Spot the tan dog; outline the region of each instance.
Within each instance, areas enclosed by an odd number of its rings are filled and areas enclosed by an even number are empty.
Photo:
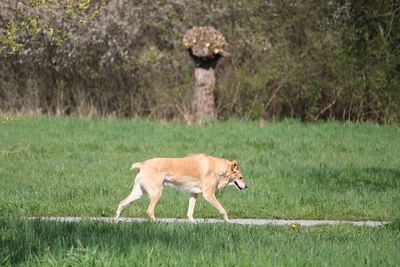
[[[148,218],[155,221],[154,209],[161,195],[164,185],[171,185],[190,193],[189,204],[187,215],[190,222],[194,222],[193,215],[196,200],[199,193],[203,193],[203,197],[212,205],[216,208],[223,217],[225,221],[229,221],[226,211],[218,201],[214,194],[216,190],[228,185],[234,185],[241,190],[247,188],[242,175],[238,167],[237,161],[232,161],[203,154],[196,154],[181,158],[155,158],[132,164],[131,169],[138,169],[141,171],[137,174],[132,191],[128,197],[119,203],[114,219],[118,219],[123,209],[130,203],[138,199],[146,193],[149,195],[150,201],[147,211]]]

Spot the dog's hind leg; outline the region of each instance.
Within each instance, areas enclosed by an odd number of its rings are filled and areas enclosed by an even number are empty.
[[[162,189],[160,190],[155,190],[151,192],[149,192],[150,203],[149,204],[147,211],[148,218],[153,221],[156,219],[154,214],[154,210],[160,197],[161,197]]]
[[[189,221],[193,223],[194,222],[193,215],[195,205],[198,195],[199,194],[194,193],[190,193],[189,202],[188,210],[187,215]]]
[[[142,196],[143,196],[144,192],[139,182],[137,181],[136,180],[132,190],[132,191],[127,198],[126,198],[119,203],[114,219],[118,219],[119,218],[122,211],[128,204],[138,199]]]

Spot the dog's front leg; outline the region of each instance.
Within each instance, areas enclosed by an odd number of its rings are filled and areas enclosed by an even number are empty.
[[[195,222],[193,218],[193,214],[195,205],[198,195],[199,194],[194,193],[190,193],[189,202],[188,210],[187,214],[188,220],[192,223],[194,223]]]
[[[225,210],[216,198],[214,194],[215,193],[211,193],[205,194],[203,193],[204,198],[211,204],[216,208],[223,217],[223,219],[227,222],[231,222],[229,219]]]

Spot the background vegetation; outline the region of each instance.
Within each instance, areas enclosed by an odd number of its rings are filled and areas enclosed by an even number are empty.
[[[334,118],[340,120],[394,122],[400,122],[400,3],[394,0],[374,1],[345,0],[341,1],[308,0],[304,1],[258,0],[231,1],[149,0],[89,1],[80,0],[73,6],[63,5],[46,7],[51,1],[2,1],[0,11],[1,48],[0,53],[0,111],[34,114],[77,114],[83,116],[141,116],[165,119],[182,119],[190,112],[193,81],[193,65],[181,44],[182,35],[194,25],[212,25],[223,33],[231,45],[232,57],[219,63],[216,96],[219,118],[242,117],[257,119],[292,117],[309,120]]]

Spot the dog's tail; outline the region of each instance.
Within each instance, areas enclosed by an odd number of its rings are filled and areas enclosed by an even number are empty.
[[[136,162],[138,163],[133,163],[131,166],[132,171],[134,169],[139,169],[140,170],[143,164],[140,162]]]

